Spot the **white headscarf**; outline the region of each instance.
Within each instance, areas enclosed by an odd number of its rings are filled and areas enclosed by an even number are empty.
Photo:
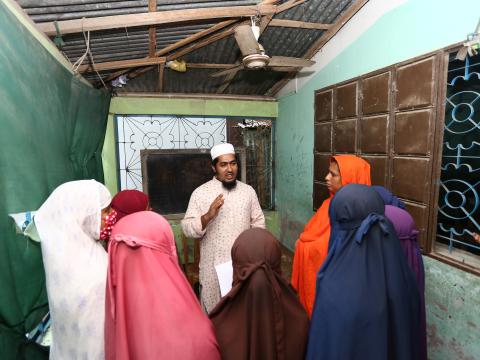
[[[111,197],[106,187],[95,180],[82,180],[65,183],[56,188],[35,215],[34,220],[41,242],[42,253],[46,276],[46,283],[52,323],[52,345],[50,351],[50,359],[104,359],[104,326],[105,292],[108,257],[106,252],[98,241],[101,223],[101,210],[110,204]]]

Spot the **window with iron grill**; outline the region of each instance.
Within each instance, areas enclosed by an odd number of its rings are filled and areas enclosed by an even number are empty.
[[[463,61],[455,60],[456,53],[451,53],[449,57],[446,95],[445,104],[445,116],[443,132],[441,168],[438,200],[438,207],[435,251],[439,253],[471,266],[480,267],[480,244],[474,241],[472,233],[480,233],[480,200],[479,196],[480,184],[480,55],[468,57]]]

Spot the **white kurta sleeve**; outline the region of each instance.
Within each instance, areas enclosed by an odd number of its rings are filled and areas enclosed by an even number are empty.
[[[201,216],[203,215],[199,204],[198,192],[194,191],[191,196],[186,213],[184,218],[181,222],[181,226],[184,234],[188,237],[193,238],[202,238],[207,230],[205,229],[202,230]]]
[[[265,220],[263,212],[259,203],[257,195],[254,189],[252,187],[251,204],[251,218],[250,222],[253,229],[254,227],[261,228],[266,228],[265,224]]]

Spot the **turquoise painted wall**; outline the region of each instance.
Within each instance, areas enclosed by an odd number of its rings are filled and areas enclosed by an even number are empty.
[[[469,360],[480,359],[480,279],[476,276],[457,269],[428,257],[424,257],[426,281],[427,327],[429,358],[433,360],[449,360],[458,359]]]
[[[316,90],[443,47],[464,40],[467,34],[474,31],[480,16],[480,0],[410,0],[382,17],[356,40],[295,94],[287,95],[279,99],[279,114],[276,124],[276,203],[282,225],[282,239],[291,249],[304,224],[312,214],[313,144],[314,92]]]
[[[287,95],[279,99],[279,114],[276,127],[276,203],[281,229],[281,241],[292,250],[299,233],[312,214],[313,147],[314,91],[319,89],[369,72],[464,40],[467,34],[474,31],[480,16],[480,0],[410,0],[383,16],[317,74],[295,94]],[[426,268],[426,296],[430,359],[480,359],[480,278],[466,273],[429,258],[425,258]]]

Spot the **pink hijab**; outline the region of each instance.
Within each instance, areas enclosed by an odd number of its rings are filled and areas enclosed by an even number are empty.
[[[115,225],[110,238],[106,301],[105,332],[105,356],[107,360],[140,359],[220,359],[219,352],[212,325],[201,309],[199,303],[178,264],[173,233],[169,224],[162,216],[150,211],[142,211],[124,217]]]

